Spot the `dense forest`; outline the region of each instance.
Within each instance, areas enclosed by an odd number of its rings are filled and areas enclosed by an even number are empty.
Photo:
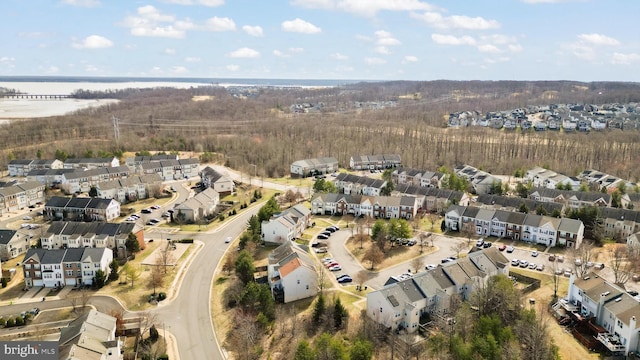
[[[467,163],[496,174],[511,174],[515,169],[540,165],[568,175],[574,175],[585,168],[593,168],[632,180],[640,179],[640,133],[636,131],[609,130],[597,133],[529,132],[508,132],[482,128],[448,129],[446,123],[448,113],[475,109],[480,112],[506,110],[531,105],[547,105],[555,103],[623,103],[640,101],[640,83],[584,83],[565,81],[522,82],[512,81],[443,81],[424,82],[405,81],[355,84],[333,88],[255,88],[249,93],[233,92],[221,87],[182,89],[163,88],[141,91],[117,91],[103,96],[121,98],[120,102],[63,116],[11,122],[0,127],[0,141],[3,145],[2,165],[12,158],[35,158],[39,149],[43,157],[53,157],[57,151],[78,157],[88,153],[154,150],[213,152],[223,154],[231,166],[247,170],[250,164],[256,164],[258,175],[281,176],[288,173],[290,162],[306,158],[334,156],[345,166],[352,155],[391,153],[401,153],[405,166],[430,169]],[[378,102],[395,100],[396,106],[371,109],[354,106],[355,102]],[[302,113],[291,112],[290,105],[300,103],[312,104],[317,111]],[[97,98],[100,94],[78,90],[77,95]],[[119,137],[115,137],[114,118],[117,118]]]

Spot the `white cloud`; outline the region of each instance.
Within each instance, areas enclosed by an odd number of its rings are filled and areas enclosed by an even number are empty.
[[[409,63],[418,62],[419,60],[416,56],[408,55],[403,58],[402,63],[405,64]]]
[[[369,57],[364,59],[365,63],[369,64],[370,65],[381,65],[386,64],[386,60],[379,58],[371,58]]]
[[[389,49],[387,47],[383,46],[379,46],[375,48],[374,47],[374,52],[381,54],[385,54],[383,55],[389,54],[391,53]]]
[[[73,42],[72,47],[79,49],[94,49],[107,48],[113,46],[113,42],[105,37],[97,35],[91,35],[79,42]]]
[[[523,47],[519,44],[509,44],[507,47],[509,51],[514,52],[519,52],[523,50]]]
[[[184,21],[175,21],[175,16],[163,14],[157,9],[150,5],[138,7],[137,12],[138,16],[127,16],[123,22],[122,25],[131,29],[131,34],[135,36],[152,37],[184,38],[186,30],[193,28],[193,24],[190,20]],[[165,23],[173,23],[171,24],[163,24]]]
[[[433,5],[417,0],[292,0],[291,4],[302,7],[324,9],[338,10],[362,16],[370,17],[375,16],[378,11],[429,11],[437,9]]]
[[[434,42],[441,45],[469,45],[474,46],[476,45],[476,41],[473,37],[469,36],[464,36],[458,37],[451,35],[436,34],[432,34],[431,37]]]
[[[330,55],[331,58],[335,60],[348,60],[349,58],[348,56],[338,53],[334,53]]]
[[[483,45],[478,45],[477,47],[480,52],[489,53],[500,53],[501,51],[498,47],[492,44],[481,44]]]
[[[291,53],[300,53],[304,52],[304,48],[298,47],[292,47],[287,50]]]
[[[218,32],[227,31],[235,31],[236,27],[235,22],[231,19],[226,17],[222,18],[214,17],[207,20],[205,27],[206,30]]]
[[[614,64],[629,65],[633,63],[640,62],[640,54],[634,53],[625,54],[623,53],[619,53],[615,52],[612,56],[611,61]]]
[[[83,7],[95,7],[100,5],[100,1],[96,0],[63,0],[60,2],[66,5],[67,5]]]
[[[313,34],[320,33],[322,29],[310,23],[299,18],[295,18],[297,19],[282,22],[281,26],[283,31],[289,32],[293,32],[309,34]]]
[[[228,56],[234,58],[256,58],[260,56],[259,52],[255,50],[250,48],[244,47],[228,53]]]
[[[176,52],[176,50],[172,48],[165,48],[164,50],[164,54],[170,55],[174,55]]]
[[[620,44],[619,40],[614,39],[605,35],[594,33],[588,34],[582,34],[578,35],[578,40],[597,46],[616,46]]]
[[[224,0],[170,0],[160,0],[164,3],[174,4],[181,5],[202,5],[211,7],[215,7],[220,6],[224,4]]]
[[[85,65],[85,72],[98,72],[99,69],[95,66],[90,64],[86,64],[88,65]]]
[[[183,59],[185,60],[183,61],[191,63],[196,63],[201,61],[201,58],[199,57],[187,57]]]
[[[290,56],[290,55],[283,52],[279,50],[274,50],[273,53],[276,57],[285,58],[291,57]]]
[[[500,23],[495,20],[488,20],[481,17],[472,17],[461,15],[455,15],[446,17],[437,12],[426,12],[423,14],[412,13],[411,16],[417,19],[419,19],[431,26],[438,29],[454,29],[479,30],[496,29],[500,27]]]
[[[187,68],[183,66],[173,66],[170,71],[171,73],[176,74],[185,74],[189,72]]]
[[[249,35],[252,36],[257,37],[261,37],[265,34],[263,34],[263,29],[259,26],[252,26],[246,25],[242,27],[243,31]]]
[[[401,42],[393,37],[390,33],[386,31],[381,30],[375,32],[376,42],[378,45],[385,46],[390,46],[399,45],[402,43]]]
[[[229,65],[227,65],[226,68],[229,72],[230,71],[235,72],[239,70],[240,68],[240,66],[239,65],[231,64]]]
[[[14,60],[16,59],[12,57],[2,56],[4,57],[0,57],[0,63],[8,63],[16,61]]]

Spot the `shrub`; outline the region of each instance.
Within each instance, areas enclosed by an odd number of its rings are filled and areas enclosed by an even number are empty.
[[[6,321],[7,323],[6,319],[5,319],[2,317],[0,317],[0,326],[4,327],[5,325],[6,327]]]
[[[224,214],[220,214],[218,217],[218,218],[220,221],[224,221],[225,217]]]
[[[165,300],[167,296],[165,292],[159,292],[157,296],[157,300],[160,301]]]
[[[16,325],[15,319],[14,318],[11,318],[7,319],[6,323],[6,327],[12,327]]]
[[[15,319],[15,326],[21,326],[25,324],[25,319],[20,316],[17,316]]]
[[[0,281],[3,289],[4,288],[7,286],[7,278],[1,278]]]
[[[159,337],[159,333],[155,325],[152,325],[150,329],[149,330],[149,338],[152,342],[156,342],[157,341]]]
[[[169,360],[169,356],[167,354],[163,354],[161,355],[156,359],[159,360]]]

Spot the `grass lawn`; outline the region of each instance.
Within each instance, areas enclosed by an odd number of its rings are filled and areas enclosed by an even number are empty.
[[[424,246],[421,254],[419,245],[407,246],[396,245],[386,253],[382,262],[375,265],[374,269],[379,271],[384,269],[415,258],[432,253],[439,249],[436,247]],[[371,262],[361,260],[370,246],[375,246],[372,241],[364,240],[362,243],[362,248],[359,246],[361,245],[360,241],[355,241],[354,238],[349,238],[345,245],[354,257],[367,269],[371,269]]]
[[[16,272],[15,275],[7,285],[5,288],[0,288],[0,301],[12,301],[18,298],[24,294],[23,289],[25,288],[23,271],[21,267],[16,265],[24,260],[25,253],[15,258],[2,263],[2,269],[6,270],[14,268]]]

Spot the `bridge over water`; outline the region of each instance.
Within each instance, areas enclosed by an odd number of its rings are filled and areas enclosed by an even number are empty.
[[[0,94],[0,99],[5,99],[16,100],[20,99],[33,100],[58,100],[62,99],[73,98],[73,96],[68,94],[10,94]]]

